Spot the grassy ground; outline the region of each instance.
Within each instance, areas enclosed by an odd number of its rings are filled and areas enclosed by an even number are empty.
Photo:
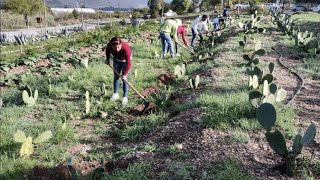
[[[243,51],[248,53],[253,50],[250,46],[243,50],[239,48],[238,42],[243,36],[243,32],[235,32],[229,35],[227,29],[215,49],[212,57],[205,61],[196,61],[187,65],[186,75],[179,79],[172,80],[169,90],[159,84],[158,79],[159,74],[173,74],[175,66],[190,61],[192,55],[181,49],[181,56],[173,59],[154,59],[154,51],[160,52],[160,44],[156,41],[151,44],[146,41],[135,42],[132,46],[134,58],[129,80],[140,91],[156,87],[160,89],[159,96],[147,96],[149,100],[156,102],[159,107],[157,111],[145,116],[133,116],[128,112],[142,102],[135,93],[131,90],[129,94],[129,105],[123,108],[120,101],[110,103],[109,98],[112,94],[112,83],[113,75],[112,70],[104,64],[104,57],[100,56],[89,62],[89,67],[85,68],[79,65],[63,70],[57,74],[50,68],[44,77],[36,73],[30,73],[22,78],[22,85],[27,84],[34,90],[39,90],[39,99],[34,107],[27,107],[22,103],[21,93],[16,86],[2,91],[1,96],[5,105],[0,109],[2,118],[0,128],[1,135],[0,150],[0,157],[1,161],[0,174],[1,179],[22,179],[26,174],[31,178],[36,176],[34,166],[44,166],[46,170],[42,169],[39,173],[53,176],[50,171],[56,172],[56,167],[71,156],[73,166],[89,179],[93,179],[90,173],[98,175],[91,171],[101,165],[109,168],[111,172],[104,172],[99,179],[169,179],[258,179],[255,169],[265,170],[270,167],[258,165],[252,159],[253,152],[262,159],[267,155],[274,163],[280,160],[270,149],[262,149],[267,145],[260,126],[256,119],[255,110],[248,101],[248,89],[247,85],[246,68],[242,58]],[[31,158],[19,158],[19,149],[21,144],[14,142],[13,135],[18,130],[22,130],[29,136],[34,137],[47,130],[53,131],[53,137],[47,142],[37,145]],[[296,114],[293,108],[278,105],[277,126],[285,132],[286,136],[290,137],[298,131],[295,120]],[[190,89],[188,85],[188,79],[196,75],[200,75],[201,80],[199,89]],[[319,161],[314,160],[304,163],[309,171],[316,172],[319,168]],[[90,91],[91,110],[89,114],[85,114],[85,91]],[[106,84],[107,95],[103,97],[100,87],[102,83]],[[264,172],[262,178],[270,177],[279,177],[269,172]],[[264,43],[264,47],[269,50],[277,44]],[[284,45],[291,46],[289,39],[280,36],[284,40]],[[271,35],[266,34],[261,37],[254,35],[252,37],[264,39]],[[48,94],[49,78],[51,82],[52,90]],[[250,151],[261,145],[262,151]],[[211,130],[217,133],[208,134],[209,138],[204,138]],[[62,128],[64,120],[66,123],[67,129]],[[274,165],[268,161],[262,164]],[[157,35],[156,30],[150,32]],[[308,171],[303,171],[309,177]],[[266,19],[267,25],[272,26]],[[252,153],[247,156],[246,151]]]

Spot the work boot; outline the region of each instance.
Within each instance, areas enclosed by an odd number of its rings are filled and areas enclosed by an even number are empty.
[[[119,99],[119,94],[118,93],[114,93],[110,99],[110,101],[117,101],[115,100]]]
[[[128,98],[127,97],[123,97],[122,101],[122,105],[125,106],[128,104]]]

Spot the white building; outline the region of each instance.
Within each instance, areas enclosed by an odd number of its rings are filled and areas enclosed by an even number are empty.
[[[51,10],[54,14],[65,13],[71,13],[75,10],[79,13],[83,12],[84,13],[95,13],[95,10],[91,8],[51,8]]]

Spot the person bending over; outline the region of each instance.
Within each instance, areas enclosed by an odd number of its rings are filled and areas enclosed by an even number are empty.
[[[117,37],[113,37],[107,45],[105,52],[106,52],[106,59],[105,63],[109,65],[110,65],[110,55],[114,56],[113,57],[113,66],[115,70],[121,74],[121,79],[124,79],[128,81],[128,77],[131,66],[132,54],[131,49],[127,43],[121,41],[121,39]],[[114,93],[111,98],[110,101],[115,101],[119,99],[119,93],[118,95],[120,81],[120,77],[114,72],[114,79],[113,83],[114,89]],[[127,105],[128,101],[128,94],[129,88],[128,84],[123,81],[123,92],[122,105]]]

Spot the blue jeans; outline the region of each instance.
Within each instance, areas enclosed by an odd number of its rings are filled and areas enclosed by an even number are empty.
[[[194,47],[194,41],[197,35],[194,30],[193,28],[192,30],[192,34],[191,47]],[[202,43],[203,37],[200,33],[199,35],[200,39],[200,45]]]
[[[173,45],[170,35],[162,32],[160,32],[160,36],[162,45],[162,55],[165,56],[166,54],[166,44],[167,42],[170,51],[171,57],[174,57],[173,46]]]
[[[122,75],[123,75],[123,73],[126,67],[126,62],[120,62],[115,59],[114,58],[113,65],[113,66],[116,70],[118,72]],[[114,93],[118,93],[119,89],[120,82],[119,82],[120,77],[114,72]],[[129,85],[123,81],[123,97],[128,97],[128,95]],[[126,76],[126,78],[127,82],[129,78],[128,79],[129,74],[129,72]]]

